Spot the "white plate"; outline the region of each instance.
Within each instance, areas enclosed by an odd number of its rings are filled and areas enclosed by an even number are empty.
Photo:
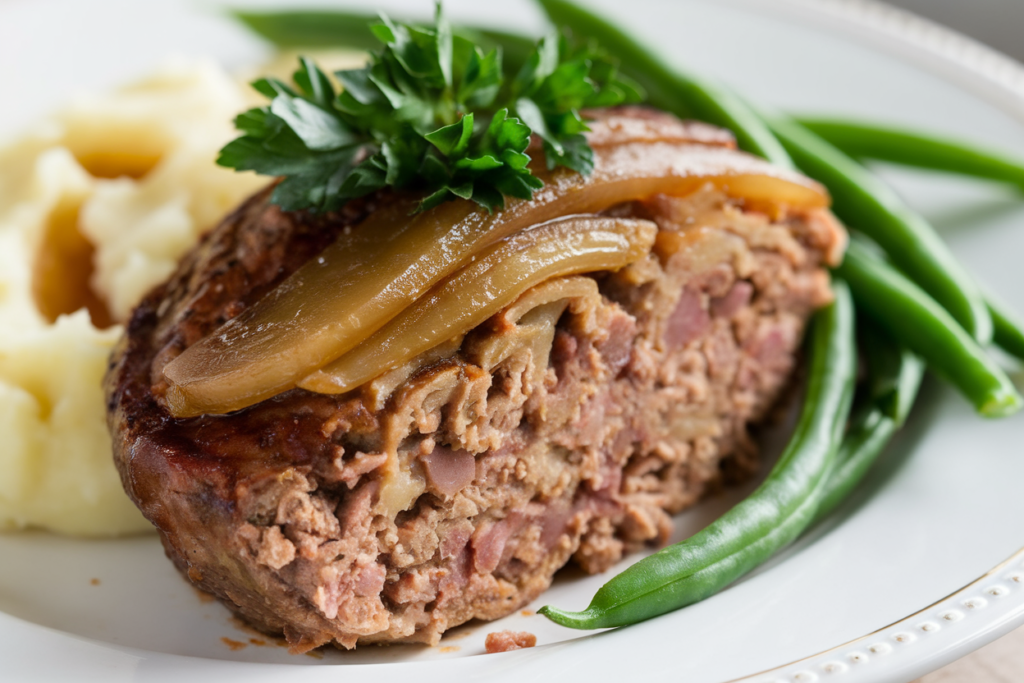
[[[492,624],[475,624],[452,633],[437,649],[408,646],[294,656],[235,625],[220,605],[204,601],[171,569],[154,537],[90,543],[41,534],[0,535],[0,675],[4,680],[179,681],[188,676],[225,681],[574,680],[578,679],[717,682],[746,677],[759,681],[816,681],[844,673],[843,680],[907,681],[970,651],[1024,621],[1024,502],[1019,483],[1024,480],[1024,416],[985,423],[947,388],[931,380],[908,426],[862,488],[823,526],[750,577],[701,604],[630,628],[585,635],[555,626],[540,617],[518,614]],[[1024,157],[1024,112],[1019,89],[1024,77],[1016,65],[959,37],[866,2],[786,0],[696,0],[684,3],[634,0],[627,7],[609,0],[595,4],[693,70],[722,79],[756,101],[794,111],[835,113],[898,121],[924,128],[962,134]],[[55,107],[75,90],[103,88],[145,73],[170,52],[217,58],[232,66],[250,63],[265,53],[262,46],[208,8],[177,1],[0,2],[0,67],[5,93],[0,111],[0,137]],[[1017,262],[1024,248],[1024,205],[1008,191],[962,180],[886,169],[898,189],[942,231],[964,263],[1020,310],[1024,310],[1024,271]],[[541,19],[523,0],[494,3],[450,0],[450,15],[513,29],[537,30]],[[605,577],[565,576],[539,602],[580,609]],[[533,631],[541,644],[532,650],[480,657],[485,633],[505,628]],[[725,509],[740,492],[706,502],[679,518],[679,534],[691,533]],[[430,3],[394,0],[385,6],[428,14]]]

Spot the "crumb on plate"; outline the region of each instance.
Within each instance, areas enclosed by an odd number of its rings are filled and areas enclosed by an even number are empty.
[[[506,630],[504,631],[488,633],[486,637],[485,644],[486,652],[490,654],[509,651],[526,648],[535,647],[537,640],[536,636],[528,632],[517,632]]]

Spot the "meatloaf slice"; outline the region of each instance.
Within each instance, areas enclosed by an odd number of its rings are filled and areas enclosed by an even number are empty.
[[[836,260],[844,243],[843,231],[825,210],[760,213],[709,186],[685,197],[662,196],[614,207],[609,214],[649,219],[659,226],[654,248],[646,258],[620,271],[546,282],[467,335],[342,396],[323,395],[295,389],[233,414],[174,419],[162,401],[164,364],[252,303],[326,246],[338,232],[353,229],[385,196],[350,203],[343,213],[319,218],[283,212],[268,202],[269,190],[252,198],[187,256],[174,276],[139,305],[112,360],[107,385],[115,458],[127,491],[158,529],[167,553],[183,574],[256,627],[285,636],[297,652],[330,643],[349,648],[359,643],[436,642],[445,630],[473,618],[495,619],[519,608],[547,589],[555,572],[572,559],[588,572],[603,571],[634,547],[663,543],[672,529],[671,514],[690,506],[722,479],[724,470],[749,471],[755,463],[747,426],[763,417],[787,382],[809,313],[831,299],[825,263]]]

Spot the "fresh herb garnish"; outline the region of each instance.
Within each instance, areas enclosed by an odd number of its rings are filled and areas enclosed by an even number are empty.
[[[542,39],[516,75],[504,74],[500,49],[485,52],[465,38],[454,34],[438,5],[434,26],[428,28],[393,22],[385,16],[370,28],[383,45],[363,68],[335,72],[343,88],[339,95],[330,79],[309,59],[303,58],[290,86],[276,79],[260,79],[252,85],[271,100],[270,104],[238,115],[234,125],[245,134],[222,148],[218,164],[282,178],[271,199],[287,210],[331,211],[351,200],[387,186],[424,192],[419,211],[456,197],[470,199],[491,211],[504,207],[504,195],[528,200],[543,183],[528,169],[531,133],[541,138],[548,167],[564,166],[587,175],[593,169],[593,153],[583,134],[587,128],[580,109],[640,101],[640,87],[617,72],[617,64],[594,43],[577,46],[555,33]]]

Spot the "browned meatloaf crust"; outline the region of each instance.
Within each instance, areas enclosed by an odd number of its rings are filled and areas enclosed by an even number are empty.
[[[168,555],[190,579],[263,631],[283,634],[299,651],[322,645],[404,641],[435,643],[445,630],[473,618],[494,619],[519,608],[547,588],[555,571],[572,559],[588,572],[602,572],[632,548],[665,542],[672,525],[670,515],[694,503],[722,478],[724,466],[749,470],[754,449],[746,427],[764,416],[788,379],[808,315],[831,298],[824,262],[836,259],[844,233],[825,210],[766,217],[708,188],[686,198],[659,197],[614,208],[612,213],[651,219],[660,229],[649,257],[614,274],[596,274],[599,295],[573,297],[546,341],[509,345],[522,326],[500,313],[466,337],[454,355],[397,370],[353,393],[333,397],[295,389],[234,414],[174,420],[161,403],[164,364],[252,303],[325,247],[339,231],[354,229],[384,196],[350,203],[342,213],[320,218],[284,213],[268,203],[268,191],[253,197],[189,253],[170,282],[151,293],[135,312],[108,372],[109,413],[116,458],[127,491],[159,530]],[[721,137],[696,129],[710,144],[726,144]]]

